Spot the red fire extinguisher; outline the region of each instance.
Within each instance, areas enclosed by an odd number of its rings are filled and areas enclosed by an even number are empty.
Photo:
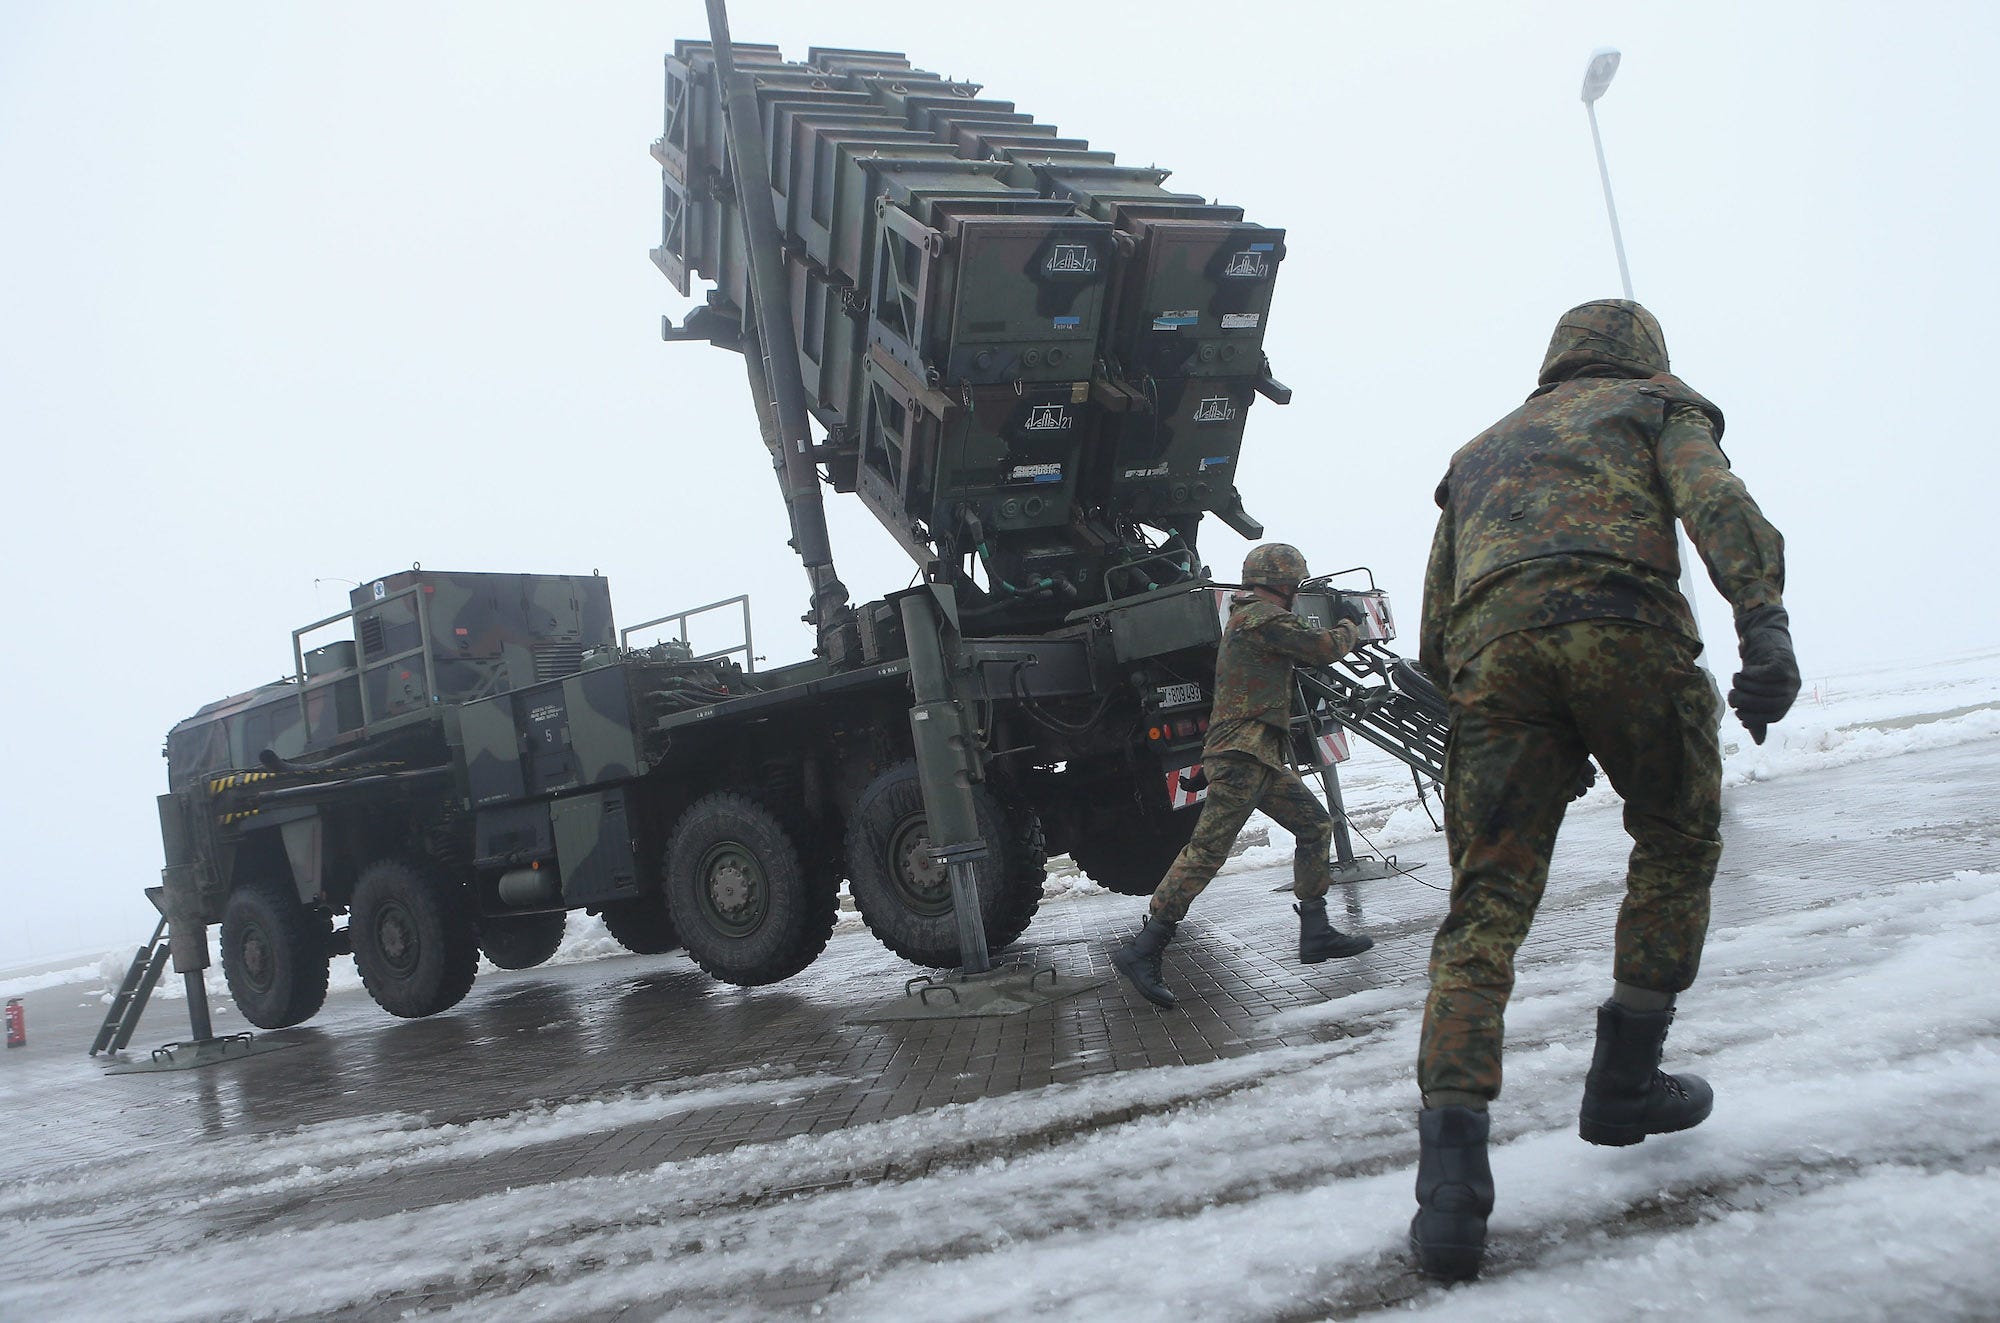
[[[20,998],[9,998],[5,1005],[6,1044],[8,1048],[24,1047],[26,1043],[24,1010]]]

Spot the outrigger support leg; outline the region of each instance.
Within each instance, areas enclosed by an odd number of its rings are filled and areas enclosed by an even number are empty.
[[[1353,851],[1348,820],[1340,787],[1336,763],[1329,758],[1319,762],[1317,768],[1332,821],[1335,857],[1331,864],[1333,879],[1336,883],[1377,880],[1396,875],[1400,871],[1393,858],[1386,860],[1372,856],[1357,857]]]
[[[949,585],[931,583],[903,595],[899,602],[908,647],[913,694],[912,731],[933,857],[948,870],[961,952],[960,970],[942,980],[920,975],[906,983],[903,996],[856,1013],[850,1019],[859,1022],[1001,1016],[1022,1012],[1100,985],[1106,979],[1064,979],[1051,967],[992,968],[977,891],[976,865],[988,856],[989,846],[980,835],[972,787],[984,775],[977,731],[957,693],[950,657],[956,654],[955,597]]]
[[[124,1062],[108,1069],[107,1075],[190,1069],[294,1045],[255,1038],[249,1031],[220,1038],[214,1035],[203,973],[211,964],[196,867],[189,839],[188,805],[181,796],[170,794],[157,797],[166,862],[157,894],[150,888],[148,893],[163,913],[174,970],[183,976],[190,1018],[191,1040],[156,1048],[146,1062]],[[124,1011],[124,1038],[128,1041],[144,1005],[143,998]]]
[[[1408,872],[1423,865],[1400,866],[1393,855],[1385,859],[1372,856],[1355,856],[1342,793],[1332,739],[1345,737],[1340,725],[1316,716],[1303,680],[1295,680],[1294,730],[1302,719],[1304,727],[1296,748],[1309,749],[1310,762],[1321,783],[1332,826],[1334,856],[1330,863],[1332,879],[1336,883],[1378,880]],[[1274,893],[1293,890],[1290,882],[1273,888]]]

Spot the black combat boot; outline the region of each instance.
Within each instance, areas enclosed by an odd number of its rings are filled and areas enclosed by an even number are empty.
[[[1351,957],[1371,949],[1374,944],[1373,938],[1364,935],[1344,933],[1331,925],[1328,919],[1326,901],[1323,896],[1314,900],[1299,903],[1293,907],[1300,917],[1299,960],[1306,964],[1322,963],[1330,958]]]
[[[1487,1151],[1490,1120],[1487,1112],[1461,1106],[1424,1109],[1419,1115],[1421,1149],[1416,1191],[1419,1208],[1410,1225],[1409,1240],[1420,1270],[1426,1275],[1448,1281],[1466,1280],[1478,1276],[1485,1243],[1487,1218],[1493,1206],[1494,1192]]]
[[[1160,1007],[1171,1008],[1177,1004],[1177,997],[1163,984],[1162,967],[1163,952],[1175,933],[1175,922],[1149,915],[1138,935],[1113,953],[1112,960],[1119,972],[1148,1000]]]
[[[1595,1145],[1624,1146],[1641,1142],[1646,1136],[1689,1129],[1707,1118],[1713,1107],[1713,1089],[1697,1075],[1670,1075],[1660,1070],[1664,1041],[1674,1014],[1672,1008],[1642,1013],[1609,1000],[1598,1008],[1598,1033],[1593,1060],[1587,1076],[1579,1120],[1579,1136]]]

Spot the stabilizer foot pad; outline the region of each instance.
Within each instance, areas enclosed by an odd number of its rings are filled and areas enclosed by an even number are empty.
[[[154,1050],[149,1059],[116,1061],[103,1072],[108,1075],[189,1070],[297,1046],[296,1042],[263,1038],[246,1032],[234,1035],[187,1043],[170,1043]]]
[[[1332,881],[1336,884],[1378,880],[1410,874],[1426,865],[1422,863],[1401,864],[1392,854],[1386,860],[1367,857],[1357,858],[1345,866],[1338,863],[1330,864]],[[1295,890],[1292,883],[1286,882],[1271,889],[1274,894],[1281,892],[1289,893]]]
[[[1022,1013],[1107,984],[1109,976],[1077,977],[1060,975],[1053,967],[1028,968],[1015,966],[976,975],[919,976],[906,982],[904,994],[848,1015],[849,1023],[1001,1017]]]

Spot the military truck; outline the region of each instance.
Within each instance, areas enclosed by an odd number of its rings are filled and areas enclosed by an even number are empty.
[[[417,568],[356,588],[351,609],[295,632],[296,675],[206,707],[168,734],[169,810],[182,815],[206,922],[221,923],[221,959],[239,1008],[252,1023],[271,1028],[307,1019],[326,995],[328,957],[350,949],[369,992],[393,1014],[423,1016],[455,1004],[470,987],[480,952],[505,969],[534,965],[554,953],[568,909],[590,909],[629,950],[652,953],[682,945],[715,978],[765,984],[804,969],[830,937],[843,878],[872,931],[917,964],[954,967],[960,958],[945,870],[932,858],[910,727],[911,666],[893,610],[864,611],[873,662],[840,672],[817,659],[774,670],[750,670],[747,647],[700,657],[678,639],[627,649],[614,632],[607,580],[564,576],[443,573]],[[1031,641],[966,640],[971,697],[984,709],[975,813],[991,852],[976,865],[984,940],[999,950],[1024,931],[1041,898],[1049,836],[1128,888],[1150,888],[1173,836],[1162,792],[1155,824],[1134,790],[1194,761],[1217,623],[1212,597],[1176,593],[1117,605]],[[353,636],[306,651],[302,639],[348,624]]]
[[[569,909],[591,910],[634,952],[682,948],[718,980],[761,985],[798,973],[828,942],[843,880],[874,935],[917,965],[975,971],[1025,931],[1040,901],[1047,853],[1065,851],[1099,883],[1134,895],[1149,891],[1188,836],[1203,789],[1199,761],[1226,594],[1199,561],[1204,517],[1259,537],[1233,481],[1251,399],[1288,400],[1261,348],[1286,237],[1057,130],[966,83],[919,71],[900,53],[817,47],[792,63],[771,46],[733,45],[715,2],[710,40],[679,42],[667,61],[660,268],[684,294],[696,275],[714,284],[703,305],[663,336],[739,352],[809,586],[814,656],[762,671],[745,643],[696,654],[686,621],[725,602],[645,622],[680,634],[646,647],[617,631],[603,578],[401,571],[356,587],[348,610],[294,631],[292,676],[203,709],[168,735],[170,793],[160,799],[175,967],[187,974],[215,922],[229,984],[246,1019],[265,1028],[300,1023],[323,1003],[330,956],[350,949],[370,994],[394,1015],[431,1015],[466,995],[481,952],[500,967],[530,967],[555,951]],[[1371,621],[1362,654],[1307,677],[1297,734],[1300,764],[1329,769],[1350,730],[1435,778],[1443,753],[1437,698],[1384,648],[1394,623],[1373,584],[1353,589]],[[920,565],[918,587],[855,607],[833,568],[821,488],[857,494]]]

